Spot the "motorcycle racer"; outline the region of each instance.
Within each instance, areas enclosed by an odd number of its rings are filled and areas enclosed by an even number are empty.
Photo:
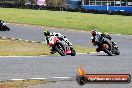
[[[45,34],[47,45],[49,41],[49,37],[51,36],[55,36],[60,40],[65,41],[70,48],[72,49],[72,43],[70,43],[68,39],[63,35],[59,33],[54,32],[52,33],[49,32],[49,30],[44,30],[44,36]],[[54,54],[54,49],[53,48],[49,51],[52,51],[49,53]]]
[[[107,34],[109,33],[103,32],[105,33],[97,32],[94,28],[91,32],[92,36],[91,40],[92,38],[92,44],[95,46],[97,46],[96,51],[99,52],[102,50],[101,45],[101,41],[104,36],[106,38],[109,39],[115,46],[116,44],[112,39],[110,35]]]
[[[1,20],[0,21],[0,25],[3,25],[4,22]]]
[[[0,30],[5,30],[9,31],[10,30],[9,27],[7,27],[5,22],[2,20],[0,20]]]

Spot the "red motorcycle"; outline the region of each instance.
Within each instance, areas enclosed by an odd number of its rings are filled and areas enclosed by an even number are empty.
[[[68,46],[68,44],[66,42],[60,39],[55,36],[50,36],[48,40],[49,40],[48,45],[50,47],[52,47],[53,51],[56,52],[57,52],[62,56],[68,55],[75,56],[76,54],[75,50],[72,48],[72,50],[70,46]]]

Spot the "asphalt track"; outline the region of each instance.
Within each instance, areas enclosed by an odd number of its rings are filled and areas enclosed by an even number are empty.
[[[75,77],[77,68],[81,65],[86,71],[87,73],[94,74],[119,74],[128,74],[132,75],[132,57],[131,59],[132,53],[132,36],[130,35],[111,35],[116,42],[121,52],[122,53],[118,56],[108,56],[104,53],[91,54],[85,55],[78,55],[74,57],[68,56],[64,57],[56,56],[49,56],[29,57],[0,57],[0,80],[17,79],[39,78],[63,77]],[[42,27],[28,26],[19,25],[13,24],[8,24],[8,25],[11,29],[8,33],[8,31],[3,32],[3,31],[0,32],[0,36],[17,38],[29,40],[38,41],[42,42],[44,39]],[[128,84],[90,84],[82,86],[80,86],[74,81],[58,81],[55,83],[51,83],[44,85],[39,85],[31,88],[82,88],[89,88],[87,87],[94,88],[117,88],[115,87],[122,88],[132,88],[132,83]],[[92,47],[90,41],[90,33],[88,32],[69,31],[65,30],[58,30],[55,28],[50,28],[50,31],[54,32],[52,31],[60,32],[68,37],[69,40],[74,44],[82,45],[83,46]]]

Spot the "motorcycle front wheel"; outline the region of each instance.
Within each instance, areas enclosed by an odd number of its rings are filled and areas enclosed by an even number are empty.
[[[62,44],[59,43],[55,45],[55,48],[58,53],[62,56],[63,56],[67,55],[65,53],[65,51]]]
[[[113,54],[118,55],[120,54],[120,53],[119,49],[116,47],[115,49],[115,53]]]
[[[6,26],[5,27],[5,28],[8,32],[10,29]]]

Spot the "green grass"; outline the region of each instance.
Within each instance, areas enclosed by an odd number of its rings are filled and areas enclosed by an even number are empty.
[[[83,13],[79,12],[74,12],[56,11],[38,10],[21,9],[5,8],[0,8],[0,18],[6,21],[10,22],[23,23],[36,25],[47,26],[54,27],[58,27],[74,29],[84,30],[88,31],[94,28],[95,28],[102,32],[116,33],[125,34],[132,34],[132,16],[128,16],[114,15],[96,14]]]
[[[50,52],[50,48],[45,44],[39,43],[32,43],[23,41],[9,40],[4,40],[0,39],[0,56],[32,56],[47,55],[52,55],[48,52]],[[91,52],[96,50],[94,49],[90,49],[88,48],[75,45],[74,47],[77,53],[86,53]],[[59,54],[54,54],[57,55]]]
[[[32,56],[45,55],[49,55],[49,49],[45,44],[31,43],[22,41],[8,40],[0,40],[0,56],[30,56],[34,55]]]

